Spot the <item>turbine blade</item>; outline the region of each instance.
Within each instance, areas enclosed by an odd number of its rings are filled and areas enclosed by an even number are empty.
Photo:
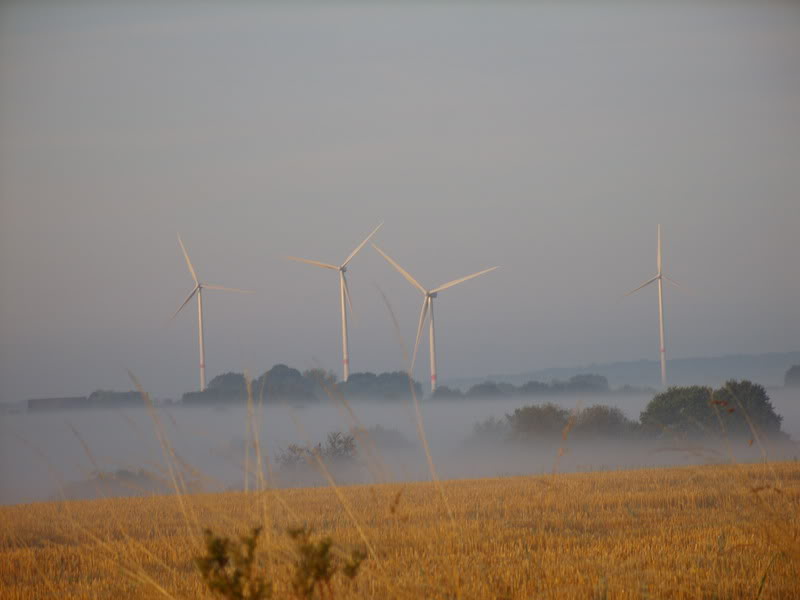
[[[286,256],[287,259],[305,263],[321,267],[338,271],[339,267],[330,264],[297,257],[291,256]]]
[[[199,285],[199,281],[195,270],[191,262],[187,251],[185,247],[179,233],[178,235],[179,243],[185,258],[185,260],[196,285]]]
[[[419,344],[424,327],[430,300],[430,297],[426,295],[423,301],[418,328],[418,330],[415,342],[409,373],[413,373],[414,366],[419,346]]]
[[[355,320],[355,313],[354,313],[350,294],[349,289],[346,278],[342,272],[342,278],[344,286],[344,291],[345,297],[351,316]]]
[[[215,285],[206,284],[202,284],[203,289],[211,289],[216,290],[229,291],[241,293],[254,293],[254,290],[248,290],[236,288],[232,288]]]
[[[418,282],[405,270],[383,251],[375,244],[373,242],[372,245],[391,265],[413,285],[423,293],[427,295],[427,290]]]
[[[680,289],[684,292],[689,294],[696,295],[694,291],[682,284],[680,284],[665,275],[661,276],[667,281]]]
[[[487,269],[481,271],[444,284],[432,290],[431,289],[431,293],[437,293],[466,281],[474,278],[494,270],[498,268],[497,266]]]
[[[363,247],[375,234],[383,226],[383,221],[358,245],[344,261],[341,266],[346,267],[347,265]]]
[[[625,294],[625,296],[629,296],[650,284],[659,279],[659,275],[656,275],[656,276],[649,280],[633,290]]]
[[[662,252],[661,229],[661,225],[659,224],[657,228],[657,239],[658,243],[657,254],[657,271],[659,275],[662,273]]]
[[[182,309],[192,298],[195,295],[199,288],[198,284],[187,297],[177,310],[172,316],[171,319],[174,319],[177,315]]]

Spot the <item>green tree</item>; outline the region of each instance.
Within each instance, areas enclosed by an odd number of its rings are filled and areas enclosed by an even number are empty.
[[[573,434],[579,437],[624,437],[634,432],[638,424],[625,416],[621,409],[605,405],[594,405],[579,411],[574,425]]]
[[[516,409],[512,414],[506,416],[513,438],[520,439],[542,436],[551,436],[560,435],[569,420],[570,415],[569,411],[551,403],[541,405],[531,405]]]
[[[711,388],[698,386],[670,388],[666,391],[656,395],[641,414],[640,419],[643,429],[651,433],[666,432],[692,436],[729,434],[751,436],[753,426],[758,433],[771,436],[781,435],[780,426],[782,418],[775,411],[763,386],[745,380],[739,381],[729,380],[723,387],[713,392]]]
[[[720,389],[715,391],[713,401],[717,407],[722,409],[723,420],[729,433],[751,435],[754,427],[759,434],[771,436],[780,435],[782,417],[776,413],[764,387],[746,380],[738,381],[730,380]]]
[[[710,428],[718,430],[718,422],[710,402],[713,393],[711,388],[702,386],[689,386],[685,387],[670,387],[667,391],[657,394],[650,402],[640,416],[640,421],[644,429],[651,433],[657,433],[663,431],[684,434],[702,433]]]

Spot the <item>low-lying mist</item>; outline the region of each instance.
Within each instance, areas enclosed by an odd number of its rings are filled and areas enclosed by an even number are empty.
[[[629,419],[637,419],[652,395],[612,395],[571,397],[437,400],[420,402],[424,427],[439,477],[466,478],[572,471],[617,469],[730,461],[732,452],[737,461],[759,460],[762,450],[756,442],[715,438],[693,443],[667,439],[623,439],[607,436],[590,438],[558,435],[521,443],[490,436],[475,436],[475,425],[493,418],[499,421],[523,406],[550,402],[570,411],[598,404],[619,408]],[[161,493],[171,488],[152,415],[144,408],[2,414],[0,445],[0,504],[60,499],[63,490],[68,497]],[[192,475],[192,490],[214,491],[243,488],[248,428],[255,425],[264,459],[268,457],[277,485],[322,485],[326,480],[307,465],[300,467],[301,476],[292,476],[280,459],[292,444],[302,447],[324,444],[332,431],[349,435],[356,425],[347,409],[334,399],[327,399],[321,403],[302,407],[277,404],[264,406],[250,422],[246,406],[209,407],[165,406],[157,409],[159,421],[178,459]],[[423,447],[419,440],[414,409],[409,400],[392,403],[358,401],[349,405],[379,455],[380,467],[366,464],[363,447],[349,469],[330,469],[334,477],[342,483],[430,479]],[[800,439],[800,391],[780,388],[768,391],[776,412],[783,416],[782,429],[794,439]],[[765,440],[763,445],[770,458],[795,458],[800,454],[795,443]],[[364,434],[359,432],[355,444],[363,443]],[[250,450],[250,470],[256,467]]]

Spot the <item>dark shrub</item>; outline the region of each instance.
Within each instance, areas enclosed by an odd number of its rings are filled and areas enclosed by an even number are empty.
[[[550,437],[560,435],[569,420],[570,412],[552,403],[541,405],[530,405],[515,410],[513,414],[506,416],[511,430],[511,435],[516,439],[523,439],[533,437]]]
[[[636,429],[639,424],[627,418],[619,408],[602,405],[594,405],[582,410],[577,414],[572,432],[576,437],[608,437],[621,438],[630,436]]]
[[[712,392],[711,388],[698,386],[686,387],[673,387],[655,396],[642,413],[640,419],[644,431],[652,433],[674,433],[691,436],[728,434],[750,436],[752,432],[748,418],[759,433],[767,435],[783,435],[780,431],[781,416],[777,415],[763,387],[748,381],[739,382],[730,380],[721,388]]]

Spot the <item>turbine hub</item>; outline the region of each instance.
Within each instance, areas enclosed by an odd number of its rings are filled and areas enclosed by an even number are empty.
[[[438,295],[438,293],[434,292],[432,293],[427,293],[428,297],[432,299],[437,297]]]

